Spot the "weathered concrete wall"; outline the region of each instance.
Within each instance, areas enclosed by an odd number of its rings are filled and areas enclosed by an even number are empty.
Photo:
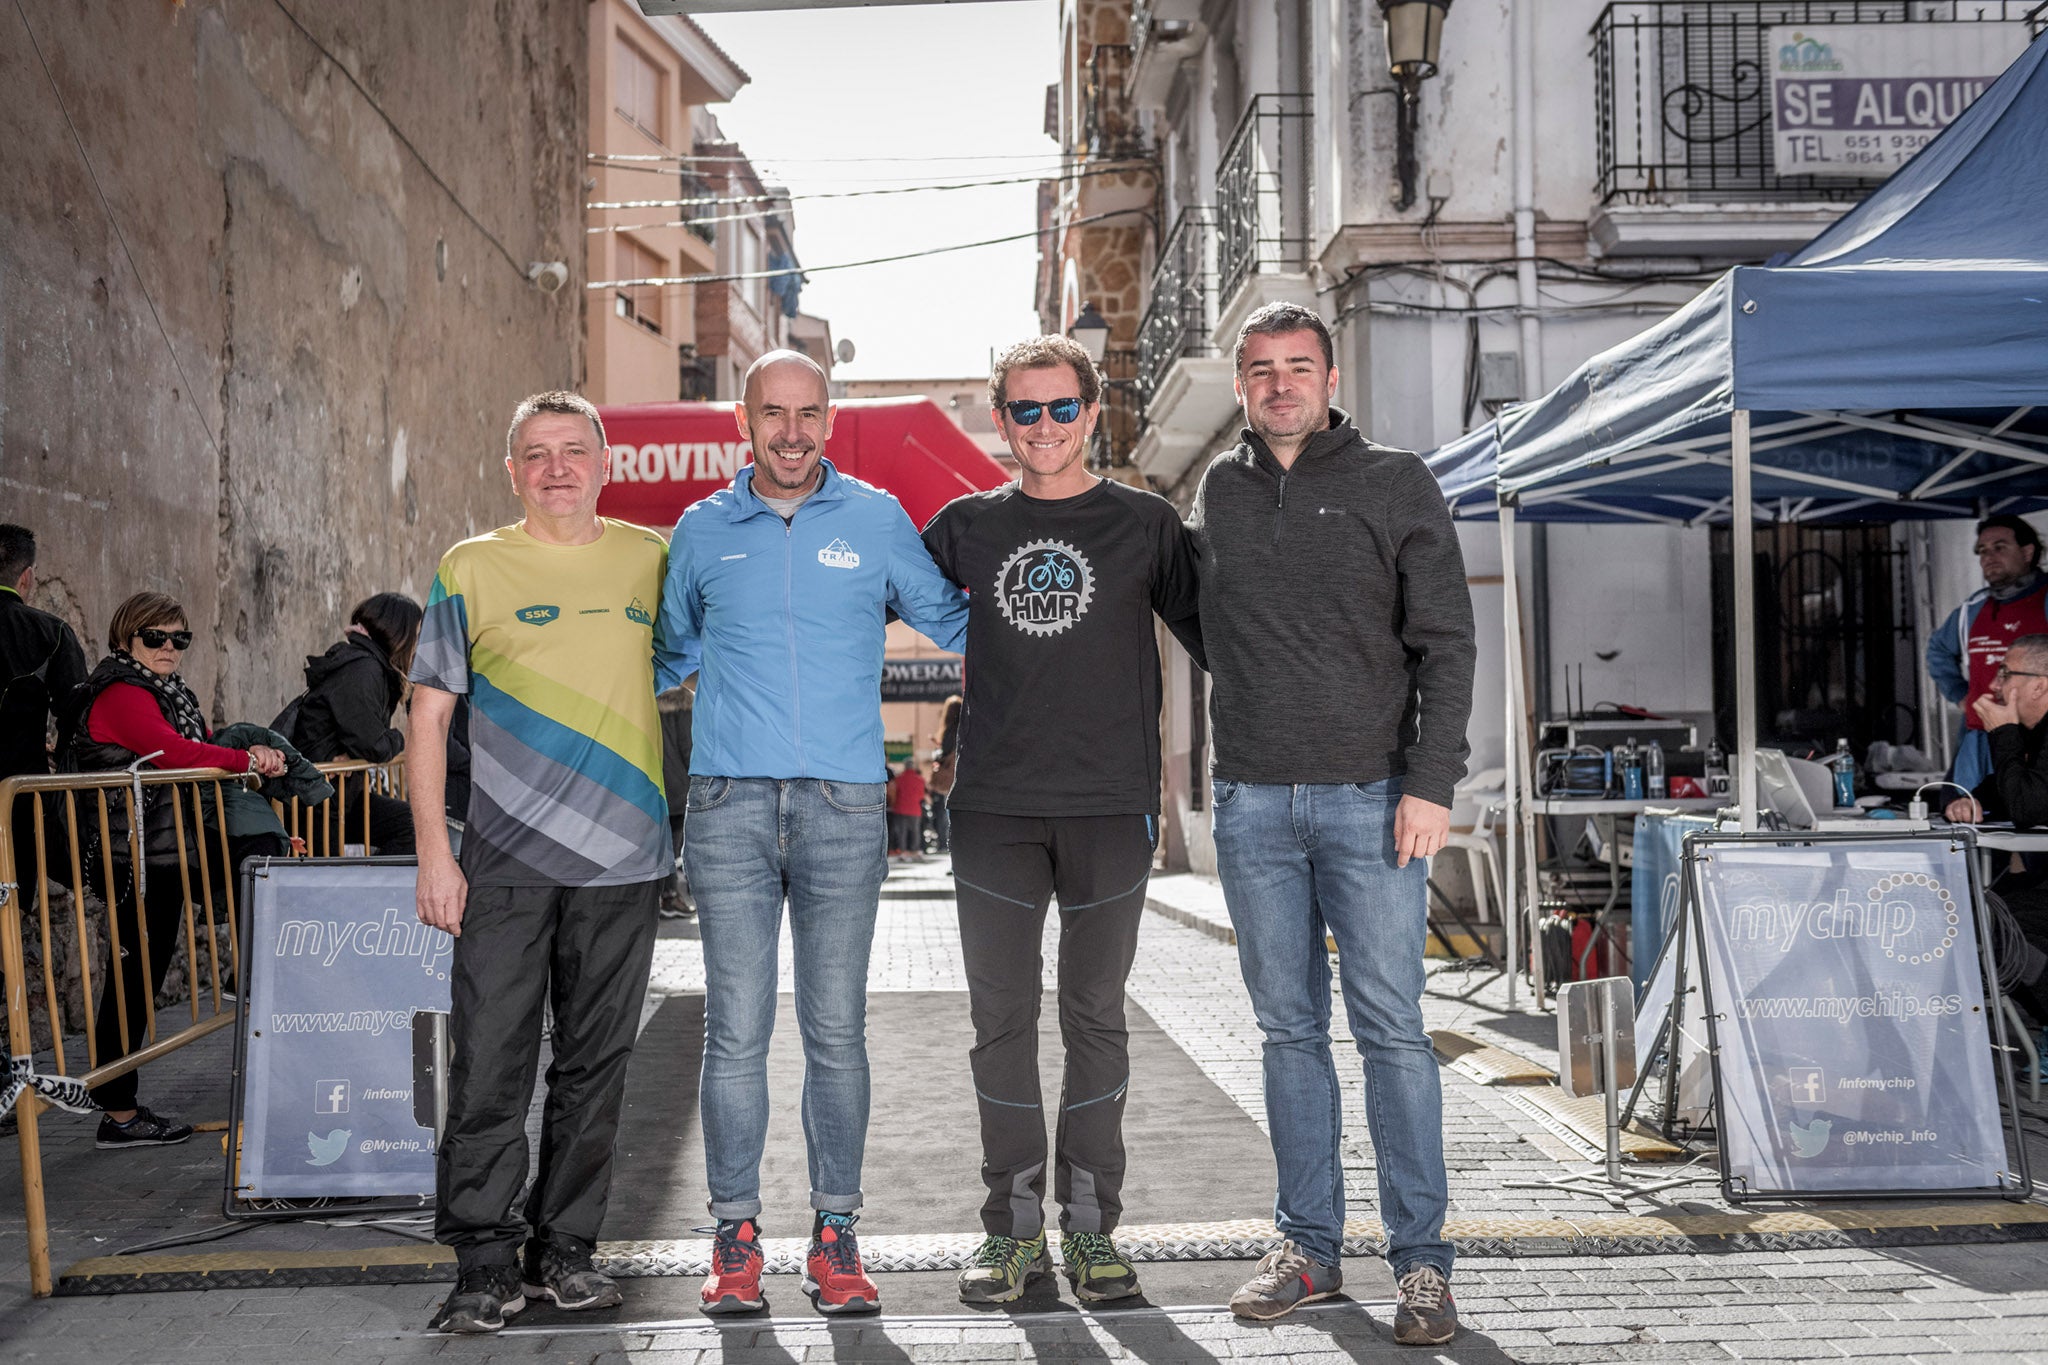
[[[336,638],[350,604],[378,590],[424,593],[446,545],[518,514],[502,469],[504,419],[524,392],[581,382],[587,25],[585,0],[496,0],[492,5],[373,0],[322,6],[298,0],[28,0],[0,19],[0,449],[0,516],[39,531],[44,605],[69,617],[96,656],[114,604],[145,587],[178,595],[199,634],[185,672],[219,719],[266,719],[301,687],[302,658]],[[567,262],[570,285],[546,296],[523,277],[528,261]]]

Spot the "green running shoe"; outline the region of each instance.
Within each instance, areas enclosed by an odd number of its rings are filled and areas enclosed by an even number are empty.
[[[1099,1233],[1066,1233],[1062,1238],[1061,1253],[1066,1275],[1077,1297],[1085,1301],[1102,1301],[1132,1296],[1140,1292],[1135,1268],[1117,1249],[1110,1235]]]
[[[959,1298],[966,1303],[1009,1303],[1021,1298],[1032,1276],[1050,1277],[1052,1270],[1044,1233],[1042,1229],[1033,1239],[1022,1239],[993,1235],[986,1237],[976,1254],[976,1263],[959,1276]]]

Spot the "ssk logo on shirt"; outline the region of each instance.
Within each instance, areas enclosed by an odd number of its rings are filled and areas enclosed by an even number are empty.
[[[828,567],[847,569],[859,568],[860,556],[842,539],[835,539],[832,543],[818,552],[818,562]]]
[[[1058,541],[1036,541],[1020,547],[1004,562],[996,580],[996,598],[1003,616],[1015,627],[1028,634],[1048,636],[1062,632],[1084,615],[1092,598],[1092,572],[1086,559],[1077,549]]]

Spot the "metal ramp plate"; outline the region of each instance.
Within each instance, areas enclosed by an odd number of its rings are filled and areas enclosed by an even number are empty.
[[[1558,1079],[1555,1072],[1505,1049],[1487,1043],[1469,1034],[1452,1030],[1431,1030],[1429,1035],[1435,1050],[1449,1068],[1482,1085],[1536,1085],[1553,1083]]]

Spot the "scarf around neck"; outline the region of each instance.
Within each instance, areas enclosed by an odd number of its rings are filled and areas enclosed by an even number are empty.
[[[147,688],[153,693],[166,720],[185,739],[205,742],[210,733],[196,695],[179,674],[174,673],[167,678],[161,677],[126,653],[108,655],[103,667],[111,666],[119,681],[130,682]]]

